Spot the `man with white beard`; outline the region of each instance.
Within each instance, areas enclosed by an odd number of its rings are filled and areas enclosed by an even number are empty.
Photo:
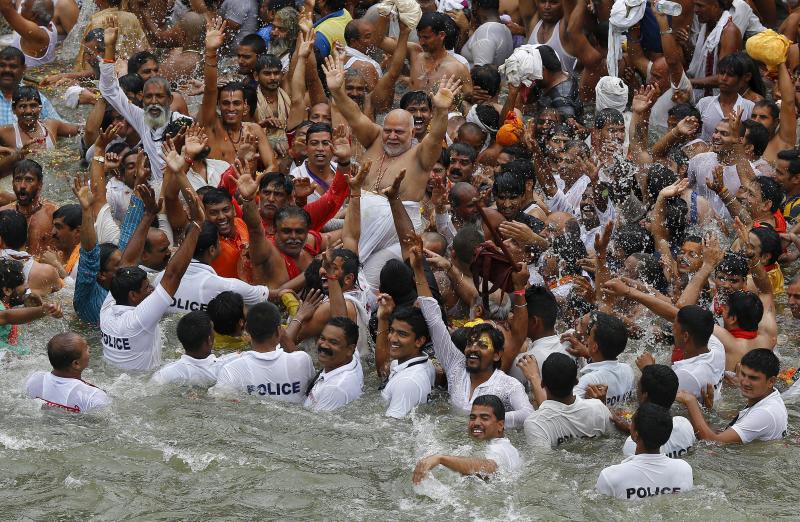
[[[345,91],[345,71],[338,58],[328,56],[323,67],[334,103],[351,127],[356,138],[366,150],[361,162],[372,161],[372,167],[365,180],[362,191],[361,214],[361,238],[359,244],[359,255],[367,281],[373,288],[377,288],[380,270],[388,259],[401,257],[400,247],[388,201],[382,194],[383,189],[390,187],[401,171],[406,171],[405,180],[399,190],[398,198],[402,200],[412,222],[417,230],[421,229],[420,202],[423,198],[431,171],[441,154],[441,146],[447,127],[447,112],[455,96],[461,91],[461,81],[455,78],[443,78],[438,91],[432,100],[433,110],[429,132],[419,144],[413,146],[414,130],[414,118],[408,111],[401,109],[392,110],[386,116],[382,127],[365,116]]]
[[[154,185],[158,192],[165,164],[162,152],[163,132],[167,125],[174,120],[189,117],[169,110],[173,98],[168,81],[161,77],[152,77],[145,82],[143,90],[143,109],[130,102],[120,85],[114,70],[116,59],[116,45],[119,33],[118,22],[115,17],[109,17],[104,31],[105,51],[103,63],[100,64],[100,77],[99,88],[104,99],[134,128],[141,138],[144,150],[150,161]]]

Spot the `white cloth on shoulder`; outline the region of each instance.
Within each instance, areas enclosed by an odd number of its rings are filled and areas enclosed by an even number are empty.
[[[345,70],[349,69],[356,61],[363,61],[369,63],[376,71],[379,79],[383,76],[383,72],[379,64],[374,60],[365,54],[351,47],[345,46],[345,54],[349,57],[344,66]]]
[[[514,50],[512,54],[498,69],[501,74],[505,74],[509,83],[518,86],[521,84],[530,87],[534,81],[543,79],[543,67],[541,57],[538,50],[539,44],[533,45],[527,44],[521,46]]]
[[[467,8],[463,0],[438,0],[437,3],[438,6],[437,9],[438,12],[445,13],[450,11],[463,10]]]
[[[608,46],[607,59],[608,72],[610,76],[618,76],[618,63],[622,54],[621,49],[623,33],[636,24],[640,22],[644,15],[647,4],[645,0],[615,0],[611,10],[609,21]]]
[[[697,38],[697,45],[691,61],[687,69],[688,76],[692,78],[702,78],[706,77],[706,60],[709,53],[716,53],[721,37],[723,29],[731,18],[731,14],[725,10],[710,33],[706,34],[707,28],[707,24],[702,24],[700,32]],[[717,60],[715,58],[712,74],[716,74]]]
[[[621,78],[609,76],[604,76],[598,82],[595,88],[596,94],[596,111],[600,111],[607,108],[612,108],[617,110],[621,113],[626,110],[628,99],[628,87]]]

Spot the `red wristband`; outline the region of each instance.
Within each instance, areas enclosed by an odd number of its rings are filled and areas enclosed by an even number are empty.
[[[517,290],[513,291],[513,294],[519,296],[523,296],[524,298],[526,291],[526,289],[520,289],[522,290]]]
[[[193,160],[189,158],[184,156],[184,160],[189,167],[192,167],[194,163],[194,161]]]
[[[116,61],[111,59],[104,58],[103,61],[103,63],[109,63],[113,64],[117,62]]]

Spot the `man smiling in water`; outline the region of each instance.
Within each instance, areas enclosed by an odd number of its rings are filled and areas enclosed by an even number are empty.
[[[505,409],[502,402],[496,395],[482,395],[473,402],[468,424],[468,433],[474,440],[487,442],[485,458],[455,456],[436,454],[421,459],[416,465],[412,479],[414,484],[420,484],[424,479],[430,470],[438,465],[444,466],[463,475],[470,475],[487,476],[500,471],[514,471],[523,467],[518,451],[504,435],[505,421]]]
[[[361,396],[363,385],[363,370],[356,349],[359,332],[356,323],[345,317],[335,317],[330,319],[320,334],[316,344],[319,355],[319,361],[323,368],[311,382],[308,388],[308,396],[305,401],[305,407],[315,411],[332,411],[348,404]]]

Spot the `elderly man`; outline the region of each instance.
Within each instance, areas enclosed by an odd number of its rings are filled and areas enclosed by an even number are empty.
[[[345,49],[345,53],[348,58],[344,65],[345,70],[355,69],[362,75],[367,82],[368,87],[368,91],[372,91],[377,81],[383,74],[380,65],[366,54],[372,45],[372,41],[373,25],[365,20],[357,19],[349,22],[345,28],[344,36],[347,44]]]
[[[328,57],[324,69],[328,85],[336,106],[350,125],[356,137],[366,150],[362,161],[371,161],[373,166],[365,181],[366,192],[362,195],[361,227],[362,231],[359,246],[359,255],[362,261],[365,275],[372,286],[377,288],[380,271],[387,259],[400,256],[400,248],[388,202],[380,193],[392,184],[401,171],[406,171],[405,181],[399,191],[398,196],[403,202],[416,229],[421,228],[419,203],[423,198],[431,170],[439,158],[447,124],[446,115],[455,95],[460,92],[460,81],[452,78],[443,79],[438,91],[432,100],[434,109],[429,132],[419,144],[413,145],[414,129],[414,117],[406,110],[399,109],[388,112],[382,127],[372,121],[360,111],[355,103],[348,97],[344,88],[344,69],[337,59]]]

